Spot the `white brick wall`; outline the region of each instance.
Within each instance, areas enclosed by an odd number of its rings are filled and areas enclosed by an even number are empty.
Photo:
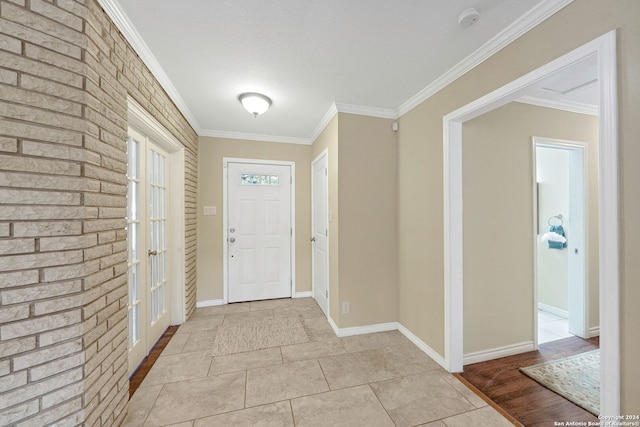
[[[133,97],[185,145],[186,217],[186,311],[189,316],[195,308],[195,253],[197,162],[197,135],[94,0],[0,0],[0,425],[40,426],[52,423],[62,425],[119,425],[125,417],[128,398],[127,338],[126,165],[127,97]]]

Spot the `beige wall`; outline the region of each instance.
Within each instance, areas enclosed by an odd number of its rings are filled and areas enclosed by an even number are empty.
[[[587,158],[597,161],[597,117],[516,103],[511,103],[463,124],[463,187],[464,209],[463,215],[464,237],[464,354],[533,341],[534,324],[533,283],[534,272],[533,237],[533,160],[532,137],[537,136],[587,142]],[[588,216],[597,218],[587,232],[596,238],[590,240],[590,266],[598,266],[597,214],[597,163],[589,165],[590,202],[596,202]],[[598,284],[596,267],[590,285],[597,292]],[[597,311],[593,315],[597,323]]]
[[[338,117],[337,113],[314,142],[311,148],[311,159],[315,160],[326,148],[328,152],[328,164],[329,220],[329,313],[331,318],[337,321],[340,314],[339,303],[340,299],[339,294],[339,207],[338,199],[339,193],[339,164],[338,159],[339,155],[338,146]]]
[[[198,163],[199,179],[203,184],[198,188],[198,256],[197,283],[197,301],[219,300],[223,298],[223,179],[222,166],[224,157],[286,161],[295,162],[295,200],[296,251],[295,268],[296,292],[311,291],[310,200],[310,176],[311,148],[307,145],[303,145],[217,138],[201,137]],[[217,206],[217,216],[202,216],[202,206]]]
[[[341,313],[339,319],[335,319],[341,328],[397,321],[397,146],[396,135],[391,129],[392,120],[339,113],[339,212],[340,228],[339,251],[339,292],[340,302],[350,302],[350,310],[348,314]]]
[[[536,148],[536,170],[538,193],[537,197],[538,203],[538,218],[536,247],[537,261],[538,303],[565,311],[569,310],[568,297],[568,250],[549,249],[549,243],[540,239],[550,228],[549,222],[551,217],[561,214],[566,218],[569,213],[569,151],[551,148],[540,147]],[[563,226],[569,235],[568,223],[563,219]],[[560,220],[552,219],[551,224],[560,224]]]
[[[618,0],[612,3],[596,0],[575,1],[400,118],[399,147],[399,310],[401,323],[439,353],[444,355],[442,237],[443,233],[442,194],[442,117],[447,114],[609,31],[617,29],[618,43],[620,202],[620,292],[622,412],[629,414],[640,412],[640,367],[636,362],[640,347],[636,332],[640,326],[640,312],[637,308],[640,292],[637,280],[640,275],[640,264],[637,260],[640,249],[640,200],[640,170],[636,163],[640,156],[640,144],[636,143],[640,128],[640,122],[635,118],[640,110],[640,64],[640,26],[636,24],[640,14],[640,2],[633,0]]]
[[[397,209],[396,205],[397,183],[397,144],[395,134],[391,130],[391,120],[340,113],[333,118],[312,146],[210,138],[201,138],[199,156],[199,181],[204,184],[199,187],[198,202],[200,208],[198,214],[198,301],[218,300],[223,298],[222,267],[222,208],[222,158],[227,157],[296,161],[296,283],[298,292],[311,291],[310,196],[310,164],[324,149],[328,149],[329,159],[330,315],[340,328],[397,321]],[[217,216],[202,216],[202,206],[217,206]],[[350,313],[341,313],[342,302],[350,302]]]

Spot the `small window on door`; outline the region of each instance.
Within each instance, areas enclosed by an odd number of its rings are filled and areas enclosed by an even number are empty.
[[[269,185],[276,186],[280,185],[279,175],[275,175],[255,174],[241,173],[241,185]]]

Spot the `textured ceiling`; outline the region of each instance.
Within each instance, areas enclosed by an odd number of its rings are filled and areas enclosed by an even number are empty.
[[[488,43],[533,8],[554,1],[525,0],[227,0],[103,0],[115,7],[138,34],[175,90],[174,98],[200,135],[228,135],[265,137],[307,141],[311,138],[333,103],[370,107],[382,116],[394,116],[417,94]],[[242,92],[261,92],[273,99],[273,107],[263,115],[255,119],[243,109],[237,98]],[[458,26],[458,14],[471,7],[476,7],[481,15],[477,24],[467,28]]]

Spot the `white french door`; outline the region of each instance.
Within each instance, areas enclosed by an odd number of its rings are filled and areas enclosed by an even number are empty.
[[[292,239],[291,212],[291,166],[283,165],[242,163],[228,162],[227,167],[227,226],[228,302],[234,302],[292,297],[291,243]]]
[[[313,294],[314,298],[325,314],[328,316],[328,205],[328,155],[326,151],[312,162],[312,238],[312,274]]]
[[[169,264],[167,248],[167,187],[169,171],[166,152],[143,134],[129,127],[128,150],[128,190],[127,233],[129,254],[128,301],[129,331],[129,375],[135,370],[169,325],[170,321],[170,284],[168,270]]]

